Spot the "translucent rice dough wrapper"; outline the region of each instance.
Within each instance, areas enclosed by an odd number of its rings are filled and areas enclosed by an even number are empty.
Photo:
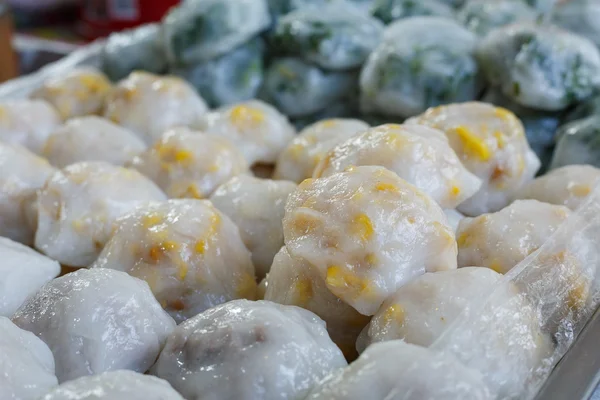
[[[428,347],[437,340],[459,315],[466,308],[470,306],[473,299],[491,291],[502,279],[502,275],[488,269],[473,267],[455,270],[424,274],[400,288],[391,296],[387,300],[373,317],[368,325],[361,334],[357,342],[357,348],[361,352],[374,343],[399,339],[412,344]],[[515,326],[508,326],[504,329],[523,328],[527,330],[538,329],[537,320],[533,319]],[[511,296],[513,292],[506,292],[506,296]],[[520,331],[515,329],[515,335]]]
[[[562,110],[590,96],[600,85],[600,51],[592,42],[583,37],[550,25],[543,25],[532,22],[514,24],[494,30],[479,43],[476,55],[482,70],[492,85],[499,87],[505,95],[521,105],[548,111]]]
[[[296,307],[286,306],[266,301],[235,300],[208,310],[179,325],[170,336],[151,373],[169,381],[173,387],[188,399],[204,398],[249,400],[254,399],[275,400],[302,399],[312,386],[330,372],[347,365],[342,354],[328,336],[323,321],[309,311]]]
[[[453,209],[445,209],[444,212],[448,220],[449,224],[453,229],[456,234],[457,230],[460,222],[465,216],[459,212]]]
[[[293,181],[299,183],[303,180],[311,177],[315,168],[320,160],[324,158],[327,152],[336,145],[353,136],[369,128],[368,124],[360,120],[352,119],[327,119],[315,123],[305,128],[291,141],[283,152],[279,156],[276,168],[274,175],[275,179],[284,179]]]
[[[575,210],[588,199],[594,188],[600,181],[600,169],[594,167],[589,165],[570,165],[553,170],[546,174],[537,178],[524,187],[517,193],[516,197],[522,199],[535,199],[542,202],[559,205],[563,205],[573,210]]]
[[[562,125],[556,135],[558,139],[554,153],[552,155],[551,169],[573,164],[583,164],[600,165],[600,143],[598,143],[598,130],[600,127],[600,115],[595,115],[590,117],[578,120]]]
[[[46,283],[60,274],[60,266],[57,262],[38,253],[30,248],[19,243],[14,242],[4,237],[0,237],[0,255],[2,259],[0,266],[0,274],[3,278],[0,282],[0,316],[11,317],[16,310],[25,302],[27,298],[35,293]]]
[[[268,273],[275,255],[283,245],[283,232],[282,221],[288,196],[296,189],[296,184],[289,181],[278,181],[263,179],[259,179],[249,176],[239,176],[231,179],[219,187],[210,198],[215,207],[230,218],[239,228],[241,237],[245,245],[252,252],[252,260],[256,270],[257,277],[261,279]]]
[[[469,102],[437,107],[407,121],[408,125],[412,123],[427,125],[445,132],[450,144],[468,170],[481,179],[483,183],[481,189],[458,207],[458,211],[468,215],[477,215],[487,212],[493,212],[505,207],[520,188],[533,178],[540,166],[540,161],[528,145],[522,124],[514,114],[505,109],[485,103]]]
[[[19,328],[7,318],[0,316],[0,399],[35,400],[44,394],[58,383],[54,373],[55,367],[53,356],[47,345],[32,333]]]
[[[264,299],[281,304],[298,306],[313,312],[326,322],[327,330],[332,340],[342,351],[347,359],[355,359],[357,354],[355,346],[357,338],[361,331],[369,323],[369,318],[359,313],[352,307],[333,295],[315,269],[307,262],[301,259],[291,257],[286,247],[282,247],[275,257],[266,281],[266,290]]]
[[[400,20],[390,25],[384,33],[384,39],[370,55],[361,72],[360,80],[361,98],[361,108],[363,112],[370,112],[405,118],[413,116],[425,111],[429,107],[456,102],[475,100],[480,91],[480,76],[474,53],[478,37],[452,19],[438,17],[424,16]]]
[[[143,204],[148,202],[165,200],[166,196],[154,183],[136,171],[100,162],[85,162],[71,165],[53,174],[38,193],[37,204],[37,231],[35,237],[35,247],[53,259],[72,267],[86,267],[94,261],[108,240],[114,228],[117,218]]]
[[[246,42],[267,28],[271,22],[271,18],[266,0],[189,0],[174,8],[163,18],[162,27],[162,36],[170,63],[174,65],[188,65],[209,60],[227,53],[236,47]]]
[[[151,179],[165,191],[169,197],[207,198],[221,184],[236,175],[250,173],[248,166],[243,154],[227,139],[202,133],[185,128],[175,128],[164,133],[159,141],[152,147],[134,158],[129,165]]]
[[[33,244],[35,231],[35,226],[30,226],[27,214],[31,203],[35,201],[36,191],[42,187],[46,181],[56,170],[44,159],[32,153],[19,145],[13,145],[0,142],[0,235],[28,245]]]
[[[475,266],[486,267],[502,274],[506,273],[530,254],[540,248],[543,244],[572,213],[568,208],[532,200],[519,200],[498,212],[489,214],[484,214],[474,218],[466,218],[462,220],[456,234],[458,246],[458,267]]]
[[[385,23],[388,24],[396,20],[416,16],[427,16],[427,15],[453,18],[454,13],[451,7],[438,0],[421,0],[417,2],[413,0],[375,0],[371,11],[373,15]]]
[[[0,140],[8,144],[18,144],[25,147],[31,151],[38,154],[40,153],[48,137],[62,122],[60,117],[56,110],[47,102],[43,100],[12,100],[10,101],[0,102]]]
[[[521,0],[499,0],[495,1],[479,0],[468,0],[458,13],[458,19],[470,30],[479,35],[484,36],[490,31],[517,21],[533,21],[538,17],[538,13]]]
[[[205,133],[228,139],[237,146],[244,155],[249,165],[257,163],[274,164],[279,154],[295,136],[295,130],[286,117],[271,105],[258,100],[251,100],[215,110],[203,116],[196,126]]]
[[[321,177],[344,171],[349,166],[376,165],[386,167],[433,198],[443,208],[454,208],[477,192],[481,186],[481,180],[466,169],[452,148],[443,132],[426,126],[385,124],[368,130],[341,143],[328,152],[316,168],[312,177]]]
[[[377,343],[370,347],[354,362],[347,367],[331,374],[312,389],[306,400],[358,400],[362,399],[379,400],[421,400],[425,399],[448,400],[462,399],[467,400],[490,400],[494,399],[477,371],[467,368],[453,357],[438,353],[422,347],[396,340],[383,343]]]
[[[552,13],[552,22],[555,24],[580,35],[586,37],[600,47],[600,28],[597,23],[600,19],[600,4],[594,0],[571,0],[559,2],[555,7]]]
[[[256,284],[250,254],[241,239],[237,228],[230,219],[214,208],[210,202],[198,200],[171,200],[141,207],[119,220],[117,229],[91,268],[108,268],[122,271],[147,282],[154,295],[164,308],[178,323],[219,304],[238,298],[256,298]]]
[[[104,107],[104,101],[112,86],[108,78],[101,72],[95,69],[89,68],[78,68],[65,74],[48,79],[40,88],[33,92],[31,97],[35,99],[42,99],[47,101],[54,106],[64,120],[77,117],[94,114],[100,114]]]
[[[138,373],[132,371],[122,370],[118,371],[108,372],[93,376],[87,377],[82,377],[75,380],[66,382],[58,387],[54,388],[38,400],[71,400],[75,399],[80,400],[183,400],[183,398],[165,381],[155,377]]]
[[[104,161],[116,165],[122,165],[136,155],[146,149],[146,144],[132,132],[119,126],[104,118],[93,116],[75,118],[68,121],[50,135],[43,149],[42,155],[49,160],[52,165],[61,168],[82,161]]]
[[[179,126],[191,126],[197,123],[201,116],[209,109],[204,101],[189,84],[182,79],[170,76],[159,76],[145,72],[135,71],[116,85],[107,96],[104,116],[114,122],[134,132],[148,145],[152,145],[167,130]]]
[[[291,255],[305,260],[314,266],[330,291],[364,315],[373,315],[385,299],[399,287],[423,273],[456,268],[456,244],[453,231],[440,207],[431,198],[390,171],[381,167],[354,167],[324,178],[305,180],[289,198],[283,223],[285,243]]]

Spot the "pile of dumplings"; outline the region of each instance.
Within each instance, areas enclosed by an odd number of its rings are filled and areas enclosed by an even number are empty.
[[[481,13],[511,12],[460,1],[424,1],[412,9],[405,0],[335,2],[316,9],[300,5],[307,1],[191,0],[172,10],[161,26],[150,25],[134,33],[144,45],[137,62],[152,61],[156,67],[128,73],[140,66],[117,54],[132,47],[131,39],[113,35],[105,50],[105,72],[84,66],[49,79],[27,99],[0,100],[0,335],[0,398],[15,400],[185,400],[218,399],[263,400],[371,399],[376,400],[531,399],[599,303],[600,231],[599,167],[567,163],[537,177],[543,164],[530,143],[524,123],[504,102],[545,113],[563,110],[592,95],[594,77],[600,76],[600,54],[589,39],[555,28],[527,24],[496,28],[507,19],[476,17]],[[247,46],[260,49],[264,45],[256,35],[268,29],[274,43],[296,53],[272,61],[264,80],[265,98],[246,88],[238,92],[214,86],[239,76],[222,67],[226,57],[249,61]],[[322,118],[322,112],[337,109],[336,88],[324,83],[329,79],[361,84],[344,99],[361,102],[365,113]],[[195,64],[212,91],[175,75],[160,75],[167,67],[152,34],[167,41],[167,65]],[[498,101],[478,101],[485,64]],[[547,51],[544,63],[528,64],[527,50]],[[542,71],[555,56],[559,62],[551,77]],[[467,29],[451,19],[459,6]],[[260,87],[254,75],[244,75],[246,85]],[[549,7],[548,1],[514,8]],[[426,45],[415,55],[412,40]],[[300,130],[294,122],[310,116]],[[296,89],[296,97],[276,91]]]

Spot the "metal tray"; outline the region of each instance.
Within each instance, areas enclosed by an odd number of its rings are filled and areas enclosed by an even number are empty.
[[[587,323],[568,351],[556,366],[536,396],[534,400],[600,400],[600,348],[597,344],[600,333],[600,306]],[[101,39],[89,45],[74,51],[69,55],[57,61],[47,65],[34,73],[0,84],[0,100],[19,98],[25,98],[48,78],[59,75],[78,66],[91,66],[100,67],[100,56],[105,42]]]

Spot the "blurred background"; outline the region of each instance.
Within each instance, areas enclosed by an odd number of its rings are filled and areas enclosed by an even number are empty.
[[[113,32],[160,20],[169,9],[180,2],[179,0],[0,0],[0,82],[24,74],[30,73],[49,63],[57,60],[82,45]]]

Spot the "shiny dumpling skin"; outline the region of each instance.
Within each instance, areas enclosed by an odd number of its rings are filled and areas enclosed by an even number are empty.
[[[45,342],[53,353],[56,364],[56,376],[60,382],[113,370],[128,369],[144,373],[153,364],[168,336],[176,325],[173,319],[162,309],[145,282],[117,270],[99,269],[82,269],[52,280],[33,296],[29,298],[13,316],[12,321],[21,328],[33,333]]]
[[[10,144],[18,144],[25,147],[36,154],[40,153],[49,135],[62,123],[61,118],[56,110],[47,102],[43,100],[12,100],[0,102],[0,141]]]
[[[116,165],[122,165],[136,155],[146,149],[146,144],[133,133],[103,118],[95,116],[85,116],[87,117],[74,118],[68,121],[50,135],[43,149],[42,154],[51,164],[59,168],[83,161],[104,161]]]
[[[339,144],[329,151],[314,171],[313,177],[322,177],[343,171],[350,166],[373,165],[383,166],[429,195],[443,208],[454,208],[477,192],[481,186],[481,180],[466,169],[452,148],[443,132],[426,126],[386,124],[370,129]]]
[[[518,21],[532,21],[536,19],[538,14],[534,9],[530,7],[522,0],[499,0],[495,1],[479,0],[468,0],[458,13],[458,20],[470,30],[479,35],[484,36],[492,30],[509,24]]]
[[[166,380],[187,399],[233,399],[246,400],[301,399],[316,382],[332,371],[347,365],[341,352],[329,338],[322,320],[309,311],[296,307],[282,305],[266,301],[235,300],[210,309],[179,325],[170,336],[151,373]]]
[[[532,179],[540,166],[540,161],[528,145],[523,126],[514,114],[505,109],[481,102],[466,102],[468,103],[452,104],[433,108],[405,122],[426,125],[444,131],[449,140],[450,145],[457,154],[466,168],[482,180],[483,184],[476,194],[457,207],[458,211],[467,215],[477,215],[487,212],[497,211],[508,205],[515,193],[525,184]]]
[[[238,226],[242,240],[252,254],[252,260],[256,270],[257,277],[261,279],[268,273],[275,255],[283,245],[283,233],[282,220],[284,215],[286,202],[289,194],[296,189],[296,184],[288,181],[260,179],[249,176],[239,176],[231,179],[219,187],[210,198],[215,207],[230,218]]]
[[[270,37],[272,45],[276,51],[293,54],[324,69],[333,70],[348,70],[360,67],[381,39],[384,28],[383,24],[369,14],[356,9],[350,6],[345,2],[330,2],[320,7],[307,7],[289,13],[278,20]]]
[[[596,141],[600,124],[600,115],[593,115],[593,116],[573,121],[562,125],[556,134],[557,139],[555,149],[552,155],[552,160],[550,164],[550,169],[555,169],[566,165],[577,164],[581,164],[600,165],[599,161],[600,149]]]
[[[362,352],[366,348],[374,343],[379,342],[400,339],[408,343],[428,347],[435,342],[466,308],[472,305],[473,300],[492,291],[502,278],[500,274],[486,268],[470,267],[455,270],[424,274],[400,288],[391,296],[387,300],[373,317],[369,325],[363,330],[357,343],[358,350]]]
[[[71,71],[46,80],[41,87],[33,92],[31,96],[34,99],[42,99],[47,101],[52,104],[64,120],[72,118],[101,113],[104,106],[104,101],[112,86],[108,78],[101,72],[93,68],[88,67],[84,68],[77,68]]]
[[[94,261],[111,235],[117,218],[143,204],[149,202],[166,200],[166,196],[153,182],[136,171],[111,165],[103,162],[84,162],[71,165],[54,173],[38,192],[37,203],[37,229],[35,237],[35,248],[61,263],[73,267],[86,267]]]
[[[416,16],[424,16],[428,15],[453,18],[454,12],[450,6],[438,0],[420,0],[416,2],[413,0],[374,0],[371,11],[373,15],[385,23],[388,24],[400,19]]]
[[[4,400],[36,400],[50,389],[59,383],[54,373],[55,367],[53,356],[47,345],[33,334],[19,328],[7,318],[0,316],[0,397]]]
[[[368,124],[360,120],[354,119],[326,119],[315,123],[306,127],[297,135],[293,139],[279,156],[274,175],[275,179],[284,179],[293,181],[299,183],[303,180],[311,177],[315,168],[319,162],[331,148],[349,138],[369,128]]]
[[[285,305],[292,305],[304,308],[314,313],[324,320],[329,334],[332,340],[342,351],[347,359],[355,359],[357,354],[355,347],[357,337],[369,321],[369,318],[359,313],[353,308],[332,294],[316,270],[308,263],[301,259],[291,257],[286,247],[284,245],[275,257],[265,283],[266,288],[264,298],[266,300]]]
[[[246,42],[267,28],[271,22],[271,18],[266,0],[189,0],[174,8],[162,19],[162,36],[170,64],[175,65],[189,65],[210,60],[227,53]]]
[[[115,86],[107,96],[104,117],[130,130],[136,134],[148,145],[152,145],[166,130],[179,126],[193,126],[208,109],[204,101],[189,84],[182,79],[170,76],[159,76],[145,72],[135,71]]]
[[[421,113],[429,107],[455,102],[470,101],[478,96],[481,84],[479,70],[473,54],[476,48],[477,36],[452,19],[429,16],[422,16],[398,20],[389,26],[384,33],[384,39],[370,55],[361,72],[360,78],[361,100],[361,108],[363,112],[370,112],[405,118]]]
[[[66,382],[48,392],[45,396],[41,397],[39,400],[149,400],[183,400],[183,398],[165,381],[155,377],[125,370],[106,372],[98,375],[82,377],[71,381]]]
[[[238,298],[256,298],[256,284],[250,254],[242,242],[237,227],[224,215],[217,210],[206,200],[185,199],[156,203],[141,207],[119,220],[117,229],[92,267],[115,269],[146,281],[159,303],[177,322],[181,322],[213,306]]]
[[[165,191],[170,198],[207,198],[218,186],[234,176],[250,173],[245,157],[232,142],[224,138],[208,135],[185,128],[174,128],[164,133],[159,140],[151,148],[135,157],[128,166],[136,169],[151,179]]]
[[[467,368],[451,356],[447,356],[422,347],[395,340],[387,342],[375,344],[367,349],[358,359],[347,367],[329,376],[312,389],[306,400],[422,400],[426,399],[445,400],[494,400],[478,371]]]
[[[220,108],[204,115],[195,127],[208,134],[228,139],[237,146],[244,155],[249,165],[260,163],[270,164],[275,162],[280,153],[294,137],[295,130],[286,117],[272,106],[259,100],[251,100]]]
[[[554,8],[552,14],[552,22],[555,24],[580,35],[586,37],[600,47],[600,28],[597,23],[600,19],[600,4],[595,0],[573,0],[566,2],[560,2]]]
[[[364,315],[373,315],[384,300],[400,286],[424,273],[456,268],[456,244],[453,231],[440,207],[427,195],[392,172],[382,167],[352,167],[344,172],[337,173],[324,178],[305,180],[288,199],[285,216],[283,220],[285,243],[291,255],[305,260],[314,266],[331,292]]]
[[[534,199],[543,202],[559,205],[563,205],[575,211],[586,200],[600,180],[600,169],[589,165],[570,165],[553,170],[542,176],[537,178],[524,187],[517,193],[516,198],[521,199]]]
[[[34,154],[19,145],[0,142],[0,235],[28,245],[33,244],[34,239],[35,227],[30,226],[27,216],[28,208],[35,199],[36,191],[42,187],[48,178],[54,174],[56,170],[44,159]]]
[[[2,263],[0,263],[0,276],[2,276],[2,280],[0,280],[0,316],[11,317],[16,310],[25,302],[28,297],[36,292],[45,284],[60,274],[60,265],[55,261],[40,254],[28,247],[3,237],[0,237],[0,255],[2,259]]]
[[[592,42],[585,38],[553,26],[538,25],[532,22],[510,25],[494,30],[479,43],[476,55],[482,70],[493,86],[498,86],[505,95],[521,105],[548,111],[559,111],[592,95],[595,89],[600,87],[600,51]]]
[[[569,216],[571,212],[568,208],[532,200],[519,200],[495,213],[481,215],[477,217],[463,219],[456,234],[458,246],[458,267],[475,266],[486,267],[500,273],[505,274],[530,254],[542,246],[545,242],[561,225]]]

